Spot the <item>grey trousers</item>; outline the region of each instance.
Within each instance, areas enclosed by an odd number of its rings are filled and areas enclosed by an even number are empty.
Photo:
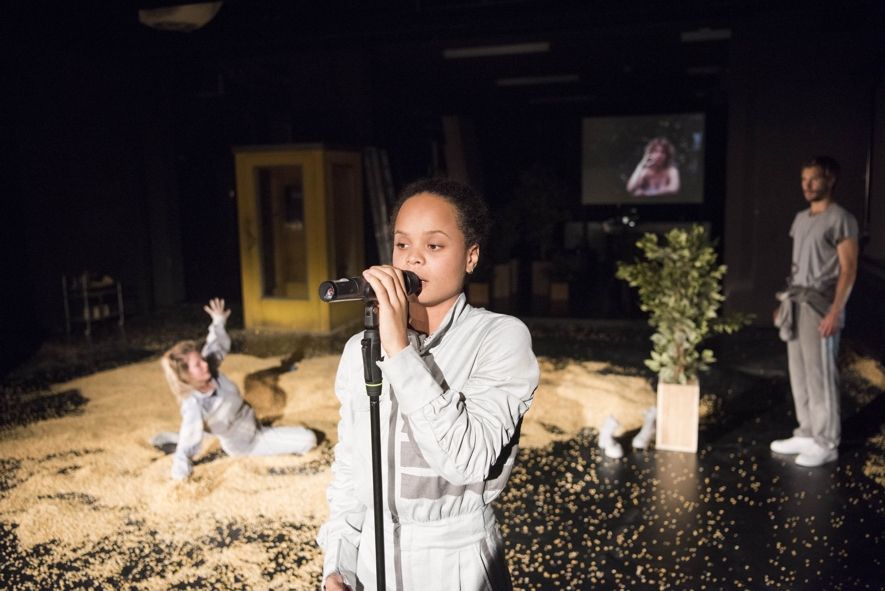
[[[816,443],[830,450],[839,446],[841,433],[837,360],[840,332],[826,338],[820,336],[818,329],[822,316],[807,303],[796,304],[795,316],[796,337],[787,344],[791,388],[799,427],[793,433],[799,437],[813,437]]]

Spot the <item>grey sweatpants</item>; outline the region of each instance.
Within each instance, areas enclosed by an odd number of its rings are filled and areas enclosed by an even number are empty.
[[[788,355],[790,380],[797,418],[799,425],[793,435],[800,437],[813,437],[816,443],[828,449],[838,448],[841,433],[837,360],[840,332],[826,338],[820,336],[818,329],[822,316],[806,302],[796,304],[794,320],[797,336],[788,342]]]

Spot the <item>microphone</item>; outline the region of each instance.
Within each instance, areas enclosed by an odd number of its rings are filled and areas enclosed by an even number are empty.
[[[356,277],[325,281],[319,285],[319,294],[321,299],[328,303],[359,300],[373,302],[377,299],[371,285],[361,276]],[[418,295],[421,291],[421,282],[417,275],[410,271],[403,271],[403,277],[407,295]]]

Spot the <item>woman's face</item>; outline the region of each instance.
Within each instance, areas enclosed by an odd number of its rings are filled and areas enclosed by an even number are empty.
[[[479,253],[478,245],[466,247],[464,236],[457,222],[457,211],[454,205],[440,196],[428,193],[420,193],[409,198],[402,204],[395,221],[394,233],[393,266],[416,273],[422,282],[422,290],[416,302],[428,308],[452,303],[462,291],[465,275],[477,265]]]
[[[655,144],[649,149],[648,160],[651,165],[655,167],[662,167],[666,163],[667,157],[667,153],[663,145],[659,144]]]
[[[187,382],[193,387],[198,388],[206,386],[211,381],[212,377],[208,364],[197,351],[192,351],[187,354],[187,373],[188,377]]]

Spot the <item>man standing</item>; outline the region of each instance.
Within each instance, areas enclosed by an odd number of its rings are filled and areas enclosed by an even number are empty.
[[[790,231],[793,240],[791,273],[786,291],[778,294],[781,303],[775,322],[780,328],[781,339],[787,340],[790,381],[799,426],[790,438],[771,442],[771,451],[783,454],[797,454],[795,461],[799,466],[817,466],[837,460],[841,426],[840,422],[837,359],[840,332],[844,325],[845,309],[857,272],[858,250],[858,225],[855,217],[834,201],[833,192],[839,173],[839,165],[832,157],[820,156],[805,164],[801,172],[802,191],[809,207],[796,215]]]

